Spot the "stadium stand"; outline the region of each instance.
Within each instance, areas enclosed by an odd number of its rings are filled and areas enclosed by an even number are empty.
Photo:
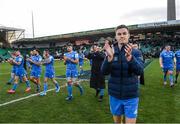
[[[67,43],[71,43],[74,45],[73,48],[78,51],[80,50],[84,52],[89,51],[92,45],[94,44],[98,44],[102,47],[103,47],[105,39],[109,39],[113,41],[114,41],[114,28],[107,28],[105,29],[101,29],[82,32],[77,32],[73,33],[65,34],[50,36],[34,38],[26,38],[16,39],[15,41],[11,42],[10,47],[5,47],[3,46],[0,50],[0,57],[3,59],[7,59],[9,56],[7,48],[9,48],[9,50],[20,49],[20,51],[24,54],[29,54],[29,52],[33,49],[38,48],[41,52],[46,49],[49,49],[52,55],[57,59],[61,59],[63,55],[66,51],[66,45]],[[180,25],[180,20],[175,20],[171,21],[140,24],[127,26],[130,29],[131,35],[130,39],[132,43],[136,42],[141,50],[145,59],[155,57],[159,57],[159,54],[163,48],[164,44],[168,44],[172,46],[172,50],[174,51],[180,48],[180,31],[179,33]],[[22,31],[24,30],[19,30]]]

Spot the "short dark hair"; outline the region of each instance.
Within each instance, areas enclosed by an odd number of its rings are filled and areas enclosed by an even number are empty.
[[[166,44],[165,47],[171,46],[170,45],[170,44]]]
[[[120,25],[115,28],[115,32],[119,29],[120,29],[124,28],[128,30],[129,33],[129,28],[125,25]]]
[[[70,46],[73,47],[73,44],[71,43],[67,43],[66,47]]]
[[[113,39],[109,37],[107,38],[105,38],[105,42],[107,40],[110,46],[113,44]]]
[[[40,55],[40,50],[39,49],[34,49],[39,53]]]
[[[98,46],[98,44],[93,44],[92,47],[93,48],[96,46]]]
[[[50,53],[48,49],[45,49],[44,51],[49,54]]]

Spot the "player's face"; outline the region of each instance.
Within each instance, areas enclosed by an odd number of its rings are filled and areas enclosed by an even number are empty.
[[[109,41],[107,40],[105,40],[105,44],[109,44]]]
[[[138,45],[137,44],[133,44],[133,48],[138,49]]]
[[[47,51],[43,51],[43,56],[45,56],[46,52]]]
[[[33,50],[33,55],[37,55],[37,51],[35,50]]]
[[[49,57],[49,52],[46,52],[46,56]]]
[[[68,52],[71,52],[72,50],[72,46],[68,46],[67,49]]]
[[[94,45],[93,50],[94,52],[98,51],[98,46]]]
[[[170,51],[171,47],[170,46],[166,46],[166,50],[169,51]]]
[[[99,51],[101,51],[101,47],[98,46],[97,49]]]
[[[16,56],[19,56],[20,54],[20,52],[18,51],[16,51]]]
[[[128,30],[125,28],[120,28],[122,29],[118,29],[116,32],[116,36],[115,37],[118,42],[119,43],[123,44],[127,44],[129,42],[129,38],[130,36]]]
[[[47,52],[45,50],[43,53],[44,58],[47,58]]]
[[[16,52],[13,52],[12,55],[13,58],[16,57]]]
[[[30,51],[30,55],[34,56],[33,55],[33,51]]]

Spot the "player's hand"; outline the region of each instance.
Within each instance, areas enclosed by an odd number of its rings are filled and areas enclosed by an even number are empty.
[[[69,60],[71,59],[67,57],[66,59]]]
[[[27,58],[26,61],[30,61],[30,58]]]
[[[108,55],[108,61],[111,62],[113,58],[113,54],[114,54],[112,49],[108,43],[105,43],[104,47],[103,48],[106,52],[107,57]]]
[[[32,63],[33,62],[31,58],[28,58],[28,61]]]
[[[127,44],[125,47],[125,53],[126,51],[125,55],[128,62],[129,61],[132,59],[132,53],[133,45],[131,44]]]
[[[43,54],[43,58],[46,59],[47,57],[47,53],[45,51]]]
[[[11,58],[7,60],[9,63],[12,63],[12,58]]]
[[[90,50],[90,52],[93,52],[93,47],[91,47]]]
[[[108,60],[110,63],[113,59],[114,55],[114,53],[112,49],[108,43],[106,42],[104,45],[103,49],[107,52],[104,53],[108,56]]]
[[[65,55],[64,58],[65,62],[67,59],[67,57]]]
[[[73,61],[72,59],[67,57],[66,60]]]

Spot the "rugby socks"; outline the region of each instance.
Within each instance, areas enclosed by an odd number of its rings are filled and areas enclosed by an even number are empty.
[[[21,76],[19,79],[19,83],[20,83],[24,82],[21,80],[23,80]]]
[[[40,84],[37,84],[37,91],[40,91]]]
[[[60,87],[57,81],[55,81],[55,87],[58,88]]]
[[[101,102],[102,102],[104,94],[104,89],[100,89],[100,95],[98,101]]]
[[[173,84],[173,74],[170,74],[169,77],[170,83]]]
[[[14,77],[11,77],[9,81],[7,82],[13,83],[14,79]]]
[[[82,96],[83,93],[83,89],[81,85],[79,84],[78,84],[74,86],[78,87],[79,90]]]
[[[82,75],[84,71],[83,70],[82,68],[80,71],[80,75]]]
[[[15,91],[17,87],[17,84],[15,83],[14,82],[12,90],[14,90]]]
[[[164,81],[165,83],[167,79],[166,80],[166,75],[168,74],[164,73],[164,79],[163,77]]]
[[[104,89],[100,89],[100,96],[104,96]]]
[[[60,87],[58,83],[55,83],[56,88]]]
[[[78,84],[74,86],[78,87],[79,90],[83,89],[81,88],[83,87],[79,84]]]
[[[68,84],[67,88],[68,92],[68,96],[72,96],[72,84]]]
[[[26,86],[29,87],[30,87],[30,83],[28,79],[26,82]]]
[[[44,92],[47,92],[48,88],[48,86],[47,82],[44,82]]]

